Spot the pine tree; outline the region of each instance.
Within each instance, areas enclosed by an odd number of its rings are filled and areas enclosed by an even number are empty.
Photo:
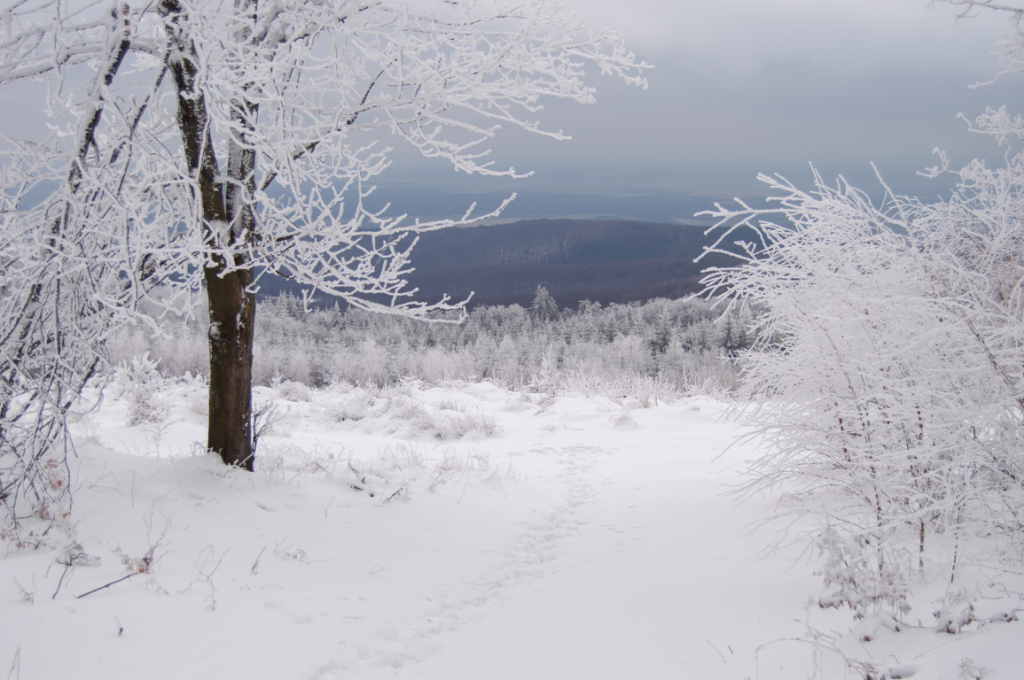
[[[559,307],[554,299],[543,286],[538,285],[530,310],[530,315],[535,321],[542,322],[548,322],[557,319],[560,315]]]

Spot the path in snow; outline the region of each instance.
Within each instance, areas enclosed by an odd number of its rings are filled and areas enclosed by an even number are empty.
[[[384,393],[342,387],[299,402],[261,387],[256,400],[277,399],[282,418],[264,441],[259,472],[228,470],[211,457],[190,455],[204,431],[197,385],[176,386],[164,394],[168,418],[158,425],[125,427],[125,403],[110,395],[100,411],[77,422],[82,454],[74,461],[75,537],[84,560],[63,567],[62,549],[13,552],[0,561],[0,678],[23,680],[43,678],[179,680],[183,678],[513,680],[850,678],[836,654],[818,654],[806,640],[806,620],[848,631],[848,611],[830,619],[806,605],[821,589],[811,565],[786,553],[762,553],[778,524],[751,533],[752,525],[767,516],[771,498],[736,504],[722,493],[737,482],[751,449],[730,446],[736,426],[721,417],[725,406],[702,398],[641,408],[599,397],[524,395],[485,384],[455,384],[442,388],[403,388]],[[966,659],[986,667],[985,679],[1014,678],[1019,622],[952,638],[921,628],[863,644],[851,635],[841,641],[845,653],[890,665],[912,664],[916,680],[958,677]],[[153,570],[81,599],[76,596],[125,577],[126,563],[148,553],[154,555]],[[438,433],[465,435],[458,440],[438,441]]]
[[[698,401],[646,411],[634,410],[628,419],[568,408],[554,430],[518,428],[490,445],[500,450],[526,439],[533,446],[515,458],[521,470],[542,470],[557,462],[545,482],[560,485],[560,497],[509,539],[500,560],[433,597],[418,619],[384,629],[375,645],[362,647],[322,673],[322,677],[488,678],[494,680],[532,678],[789,678],[810,672],[811,649],[805,643],[786,641],[805,632],[810,566],[759,552],[771,534],[750,537],[751,523],[768,504],[753,502],[737,508],[723,493],[736,481],[744,450],[738,448],[722,455],[735,433],[732,426],[719,420],[720,405]]]
[[[608,454],[600,463],[605,481],[595,502],[583,511],[586,522],[539,579],[525,585],[522,593],[499,604],[494,611],[455,635],[456,640],[427,664],[428,671],[414,674],[426,678],[489,678],[496,680],[527,678],[754,678],[756,648],[766,642],[802,634],[808,581],[806,564],[787,572],[788,563],[762,559],[746,533],[749,511],[738,511],[717,493],[721,491],[713,472],[700,476],[681,474],[670,459],[650,450],[642,457],[620,451]],[[771,646],[762,651],[761,677],[792,677],[802,656],[786,649],[782,675],[768,673],[775,649]]]

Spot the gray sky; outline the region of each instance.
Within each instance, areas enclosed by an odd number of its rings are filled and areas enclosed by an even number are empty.
[[[968,86],[991,78],[1000,70],[994,44],[1010,27],[1004,18],[992,16],[956,21],[952,7],[922,0],[566,0],[590,28],[612,27],[623,33],[628,48],[657,68],[649,72],[647,91],[622,85],[609,78],[596,78],[598,104],[592,107],[555,103],[541,117],[551,127],[572,133],[573,141],[516,140],[515,151],[499,149],[499,159],[512,159],[517,169],[536,168],[538,177],[522,186],[574,189],[625,190],[638,183],[670,189],[724,193],[759,187],[753,179],[757,171],[809,176],[808,161],[830,175],[842,173],[854,181],[871,181],[870,161],[876,162],[888,180],[911,191],[930,190],[914,173],[933,163],[932,148],[946,148],[957,167],[976,156],[1000,157],[1002,153],[988,139],[969,133],[958,112],[973,120],[987,106],[1007,105],[1012,112],[1024,111],[1024,76],[1009,77],[977,90]]]
[[[670,192],[710,193],[724,198],[758,191],[756,172],[779,172],[796,181],[809,178],[808,161],[830,176],[841,172],[856,183],[871,183],[871,160],[899,191],[927,193],[933,189],[914,172],[933,164],[932,148],[942,146],[958,167],[975,156],[999,158],[1002,154],[991,141],[969,133],[958,112],[972,119],[989,106],[1007,105],[1012,112],[1024,112],[1024,76],[1009,77],[977,90],[968,86],[996,75],[995,42],[1010,28],[1004,18],[990,16],[956,22],[950,6],[930,7],[926,0],[565,0],[588,26],[596,30],[608,26],[622,32],[627,47],[656,68],[648,72],[649,89],[629,87],[608,77],[594,77],[598,101],[593,107],[550,101],[540,117],[546,127],[571,133],[574,140],[560,143],[511,130],[495,143],[495,161],[537,173],[532,179],[514,182],[466,177],[447,168],[399,152],[396,165],[381,180],[381,184],[409,183],[463,191],[537,190],[594,193],[634,192],[652,189]],[[24,119],[40,123],[31,103],[23,98],[29,86],[6,88],[0,116],[5,132],[18,134],[27,129]]]

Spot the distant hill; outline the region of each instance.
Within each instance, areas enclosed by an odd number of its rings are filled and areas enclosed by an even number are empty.
[[[592,193],[584,194],[560,193],[516,188],[517,198],[502,211],[502,218],[509,220],[559,219],[622,220],[628,221],[672,224],[691,221],[680,216],[692,216],[701,211],[713,209],[717,198],[678,191],[646,191],[642,194],[626,195],[620,193],[598,194]],[[433,187],[400,185],[378,186],[370,202],[373,207],[378,209],[386,204],[391,206],[390,214],[406,213],[424,218],[459,217],[475,201],[478,214],[494,209],[510,196],[511,191],[496,191],[459,193]],[[732,197],[732,193],[718,199]]]
[[[423,234],[411,257],[415,270],[408,279],[412,287],[420,288],[416,299],[434,302],[446,293],[457,301],[475,292],[470,305],[531,305],[538,284],[545,287],[561,307],[575,307],[583,299],[602,303],[640,301],[657,297],[678,298],[700,290],[701,270],[711,266],[731,266],[738,261],[721,255],[710,255],[699,263],[692,262],[712,240],[704,235],[705,226],[616,221],[558,219],[534,220],[470,228],[454,228]],[[264,278],[261,295],[298,290],[286,282]]]
[[[562,307],[574,307],[583,299],[604,303],[638,301],[659,297],[680,297],[700,290],[701,270],[710,266],[728,266],[737,262],[724,256],[710,256],[697,265],[693,261],[711,241],[703,232],[706,227],[633,222],[559,219],[526,221],[494,226],[444,230],[423,235],[411,258],[416,269],[409,282],[420,289],[419,299],[435,301],[445,292],[457,300],[475,291],[471,304],[530,304],[538,285],[544,286]]]

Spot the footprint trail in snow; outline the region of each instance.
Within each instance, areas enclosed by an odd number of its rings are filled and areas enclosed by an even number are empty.
[[[526,455],[557,461],[558,471],[551,480],[562,486],[562,497],[546,508],[534,509],[534,516],[524,522],[524,528],[511,538],[499,561],[481,573],[470,575],[457,586],[429,598],[418,619],[390,622],[377,630],[372,642],[346,651],[338,661],[318,670],[314,677],[329,678],[355,675],[368,678],[413,666],[444,649],[444,636],[468,627],[499,603],[512,600],[523,590],[535,590],[544,588],[538,582],[553,570],[552,563],[564,550],[566,545],[589,520],[599,479],[595,479],[594,462],[609,452],[594,447],[573,445],[561,448],[545,447],[532,449]],[[410,668],[413,674],[420,671]]]

